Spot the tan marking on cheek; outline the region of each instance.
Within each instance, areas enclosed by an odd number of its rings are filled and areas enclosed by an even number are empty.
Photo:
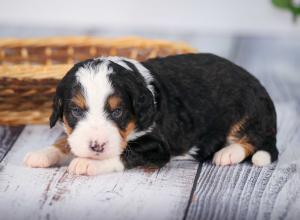
[[[70,152],[70,148],[67,141],[67,137],[63,137],[59,139],[52,145],[55,147],[61,151],[59,152],[65,153],[63,154],[68,154]]]
[[[127,141],[126,140],[128,136],[136,127],[135,121],[133,120],[131,120],[127,125],[127,127],[123,130],[119,130],[120,134],[122,138],[121,146],[123,150],[124,149],[125,149],[127,145]]]
[[[107,102],[109,106],[110,110],[114,110],[115,109],[119,106],[121,102],[121,98],[117,96],[113,96],[115,95],[109,97]]]
[[[72,98],[72,102],[82,109],[86,109],[87,107],[85,97],[79,92]]]
[[[71,134],[73,130],[69,125],[64,115],[63,120],[65,129],[67,134],[70,135]]]

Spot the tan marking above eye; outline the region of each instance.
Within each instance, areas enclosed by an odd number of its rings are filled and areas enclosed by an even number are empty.
[[[114,109],[118,108],[121,103],[121,98],[118,96],[113,95],[109,97],[107,101],[108,105],[110,110],[114,110]]]
[[[86,109],[87,107],[86,101],[84,96],[79,92],[77,94],[72,97],[72,102],[76,105],[82,109]]]

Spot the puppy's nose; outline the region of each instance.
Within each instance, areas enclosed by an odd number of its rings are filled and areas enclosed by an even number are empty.
[[[104,149],[105,144],[106,146],[106,142],[104,142],[100,144],[96,141],[90,141],[89,145],[90,149],[96,152],[102,152]]]

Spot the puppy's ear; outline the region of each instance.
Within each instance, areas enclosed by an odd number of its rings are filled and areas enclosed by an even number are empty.
[[[152,125],[154,119],[155,113],[154,97],[153,96],[150,90],[148,89],[144,86],[139,86],[139,88],[138,89],[134,91],[134,94],[132,98],[132,104],[136,118],[136,122],[138,127],[142,130],[147,128]]]
[[[118,72],[119,74],[110,74],[111,83],[116,87],[124,87],[130,97],[134,114],[136,118],[136,122],[137,126],[141,131],[148,128],[152,125],[156,111],[154,102],[155,102],[152,92],[148,89],[146,84],[144,80],[140,75],[140,74],[135,66],[129,62],[123,61],[133,70],[128,70],[121,66],[111,61],[111,63],[115,72]]]
[[[61,85],[59,84],[56,90],[56,93],[53,99],[53,108],[52,113],[50,117],[50,127],[51,129],[55,125],[58,120],[62,120],[63,114],[63,99]]]

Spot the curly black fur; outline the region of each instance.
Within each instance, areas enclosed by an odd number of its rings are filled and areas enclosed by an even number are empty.
[[[129,143],[123,155],[123,159],[128,167],[148,164],[161,166],[169,161],[170,157],[185,154],[191,147],[196,146],[198,150],[194,157],[201,161],[209,158],[226,144],[226,140],[230,127],[246,117],[247,119],[239,135],[248,137],[250,143],[255,147],[255,151],[264,150],[270,153],[272,161],[277,159],[278,153],[276,146],[276,113],[273,103],[265,89],[258,80],[242,68],[223,58],[210,54],[186,54],[148,60],[142,63],[149,70],[155,79],[153,83],[156,95],[156,113],[142,112],[147,115],[154,114],[155,127],[152,132]],[[136,90],[137,95],[142,94]]]

